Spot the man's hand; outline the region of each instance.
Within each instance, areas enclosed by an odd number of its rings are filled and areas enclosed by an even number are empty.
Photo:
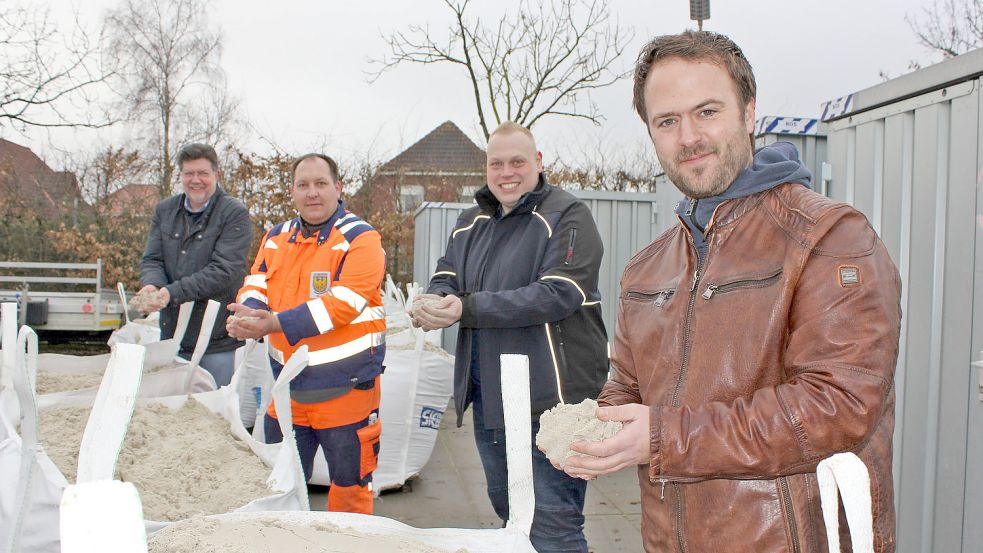
[[[240,340],[261,338],[271,333],[282,331],[278,318],[274,313],[264,310],[252,309],[237,303],[228,304],[228,309],[232,314],[226,319],[226,328],[229,335]]]
[[[427,331],[448,327],[460,320],[463,308],[460,298],[454,295],[442,297],[429,294],[423,294],[414,299],[412,320],[414,325]]]
[[[624,423],[623,429],[610,438],[599,442],[576,442],[571,445],[571,450],[588,456],[572,456],[567,458],[564,471],[571,476],[589,480],[594,477],[615,472],[623,468],[651,462],[650,439],[650,407],[639,404],[628,404],[619,406],[599,407],[595,413],[600,421],[620,421]]]
[[[143,301],[137,301],[136,304],[141,312],[145,315],[159,310],[167,306],[170,300],[169,291],[165,288],[158,289],[155,285],[147,285],[140,289],[135,297],[140,297]]]

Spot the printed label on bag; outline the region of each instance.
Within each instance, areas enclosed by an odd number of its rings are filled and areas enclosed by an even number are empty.
[[[437,430],[440,426],[443,412],[437,409],[429,407],[423,407],[421,411],[420,422],[420,428],[431,428]]]

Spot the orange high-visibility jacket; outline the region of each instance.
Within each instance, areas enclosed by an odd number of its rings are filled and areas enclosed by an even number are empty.
[[[267,234],[251,270],[238,294],[238,301],[249,307],[270,310],[277,314],[283,331],[268,335],[271,364],[276,378],[293,352],[304,344],[309,347],[309,366],[291,382],[291,389],[313,390],[345,386],[370,380],[382,372],[382,363],[385,353],[385,316],[380,290],[385,271],[385,257],[379,233],[365,221],[344,209],[344,204],[339,202],[340,206],[330,222],[318,233],[307,238],[300,232],[300,218],[274,226]]]

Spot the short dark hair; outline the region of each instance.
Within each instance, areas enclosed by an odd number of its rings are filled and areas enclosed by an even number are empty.
[[[207,159],[211,164],[213,171],[218,171],[218,157],[216,152],[212,146],[201,143],[191,143],[182,147],[177,156],[177,162],[179,169],[183,167],[183,163],[199,159]]]
[[[705,61],[722,67],[727,70],[735,86],[743,110],[756,96],[756,84],[752,68],[742,51],[729,37],[714,32],[689,30],[680,34],[659,36],[653,39],[642,48],[635,66],[634,73],[633,106],[647,127],[649,122],[645,102],[645,84],[652,67],[660,61],[670,58],[678,58],[695,61]]]
[[[316,158],[325,161],[328,165],[333,178],[336,181],[341,180],[339,172],[339,167],[336,161],[332,158],[326,155],[318,153],[308,153],[296,158],[291,165],[290,169],[291,185],[292,185],[298,165],[302,162],[309,159]]]

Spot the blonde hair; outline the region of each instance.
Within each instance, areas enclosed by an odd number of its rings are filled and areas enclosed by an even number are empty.
[[[529,129],[513,121],[505,121],[498,126],[495,130],[489,134],[489,142],[493,136],[500,135],[505,135],[517,133],[523,134],[531,141],[534,151],[538,151],[535,139],[533,135]]]

